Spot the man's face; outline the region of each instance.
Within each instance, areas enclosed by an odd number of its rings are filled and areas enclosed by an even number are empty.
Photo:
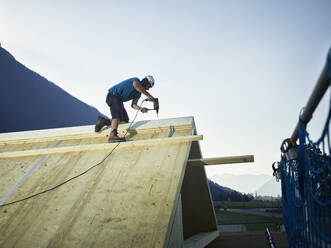
[[[145,85],[147,86],[145,86],[146,90],[149,90],[151,87],[150,83],[146,83]]]

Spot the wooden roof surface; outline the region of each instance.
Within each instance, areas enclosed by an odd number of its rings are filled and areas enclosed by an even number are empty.
[[[165,142],[161,141],[137,146],[118,146],[104,162],[86,173],[59,187],[46,193],[16,204],[0,207],[0,247],[73,247],[77,246],[88,247],[162,247],[166,244],[169,230],[168,226],[172,216],[174,205],[180,193],[180,186],[191,145],[191,141]],[[80,152],[70,152],[32,156],[0,158],[0,202],[15,190],[4,203],[12,202],[53,187],[83,172],[102,161],[111,151],[110,147],[100,150],[88,150]],[[0,153],[50,148],[69,147],[107,143],[108,129],[99,134],[94,133],[93,126],[0,134]],[[194,122],[192,117],[181,118],[138,122],[133,125],[127,136],[131,141],[160,139],[168,137],[170,124],[175,127],[174,137],[191,136]],[[129,125],[120,125],[120,133],[125,132]],[[23,178],[26,178],[18,188],[17,186]]]

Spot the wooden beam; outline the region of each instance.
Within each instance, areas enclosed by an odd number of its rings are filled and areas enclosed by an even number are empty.
[[[52,148],[39,149],[29,150],[10,152],[4,152],[0,153],[0,158],[11,158],[16,157],[31,156],[47,154],[54,154],[70,152],[77,152],[97,150],[110,150],[116,147],[118,143],[104,143],[102,144],[93,144],[77,146],[71,146]],[[116,149],[123,148],[134,148],[138,146],[158,145],[175,143],[190,142],[204,139],[202,135],[193,135],[191,136],[181,136],[166,138],[150,139],[144,140],[128,141],[120,143]]]
[[[242,156],[234,156],[222,157],[208,158],[196,159],[192,159],[188,160],[188,165],[200,166],[211,165],[227,164],[238,163],[243,163],[254,162],[254,155],[244,155]]]
[[[37,130],[6,133],[0,133],[0,145],[15,144],[21,144],[35,142],[45,142],[62,139],[63,140],[86,138],[97,138],[108,135],[110,130],[104,130],[99,133],[94,133],[94,125],[89,125],[87,126],[80,126],[72,127],[56,128]],[[137,133],[164,132],[169,132],[169,128],[171,125],[175,127],[175,130],[191,129],[194,122],[192,115],[187,117],[183,117],[167,119],[138,121],[133,123],[119,124],[118,131],[120,135],[125,133],[130,126],[129,133]]]
[[[201,248],[205,247],[219,236],[219,230],[214,230],[214,231],[199,233],[185,240],[184,241],[184,248]]]
[[[82,127],[75,127],[67,128],[68,130],[64,128],[52,130],[53,129],[20,132],[15,133],[10,133],[0,134],[0,147],[3,145],[10,145],[34,143],[44,142],[48,142],[60,140],[71,140],[84,139],[106,137],[108,136],[110,129],[103,130],[98,133],[91,129],[95,126],[84,126]],[[148,128],[137,127],[137,129],[131,128],[130,130],[126,130],[127,124],[119,125],[118,132],[120,136],[124,136],[127,132],[128,135],[138,134],[153,133],[158,133],[165,132],[169,133],[170,129],[170,126],[166,127],[162,127]],[[183,130],[192,129],[191,125],[187,124],[187,125],[174,126],[176,131]]]

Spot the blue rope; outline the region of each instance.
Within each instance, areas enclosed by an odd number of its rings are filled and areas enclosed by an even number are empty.
[[[306,124],[302,123],[299,117],[299,144],[297,148],[298,155],[297,160],[287,161],[285,157],[281,157],[280,169],[282,190],[283,220],[286,230],[289,248],[304,247],[331,247],[331,157],[330,132],[329,127],[331,116],[331,95],[330,97],[329,109],[325,124],[319,139],[315,143],[310,139]],[[327,57],[327,64],[329,84],[331,86],[331,47]]]

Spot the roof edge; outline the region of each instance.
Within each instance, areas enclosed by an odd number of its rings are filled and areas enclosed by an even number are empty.
[[[21,140],[22,141],[34,139],[36,140],[43,139],[49,139],[56,138],[60,136],[69,138],[77,135],[87,137],[99,137],[105,135],[105,132],[97,133],[94,132],[94,125],[90,125],[86,126],[81,126],[61,128],[46,129],[29,131],[25,131],[6,133],[0,133],[0,143],[6,142],[17,141]],[[152,120],[147,120],[135,122],[131,127],[130,130],[139,130],[161,128],[172,126],[185,126],[190,125],[192,128],[194,125],[194,119],[192,115],[187,117],[171,118],[166,119]],[[131,123],[119,125],[119,133],[125,131],[130,127]]]

